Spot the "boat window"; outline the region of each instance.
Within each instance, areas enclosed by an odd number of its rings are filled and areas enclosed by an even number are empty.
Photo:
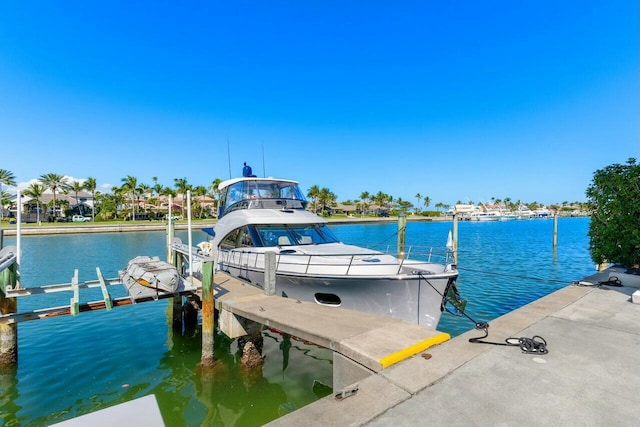
[[[224,188],[221,194],[221,216],[229,212],[237,209],[258,208],[267,208],[271,209],[285,207],[292,209],[304,209],[307,203],[306,199],[296,183],[284,181],[274,180],[257,179],[255,180],[243,180],[232,184]]]
[[[237,247],[251,247],[255,246],[252,238],[247,227],[242,227],[239,234],[237,243],[238,243]]]
[[[329,243],[334,243],[339,241],[331,232],[326,225],[320,224],[303,224],[299,225],[261,225],[255,226],[255,231],[264,246],[268,247],[290,245],[313,245]]]
[[[220,245],[223,249],[248,248],[246,247],[260,246],[255,244],[255,239],[251,235],[250,230],[246,227],[241,227],[234,230],[225,238]]]
[[[291,242],[292,238],[289,233],[285,226],[274,225],[272,226],[256,226],[255,228],[264,246],[268,247],[272,247],[280,245],[285,243],[285,239]]]
[[[339,242],[339,240],[330,230],[327,226],[328,225],[318,225],[320,226],[316,226],[318,233],[321,235],[324,242],[329,243],[334,243]]]
[[[222,241],[220,245],[222,249],[233,249],[237,247],[236,243],[238,239],[240,233],[240,229],[237,229],[228,234]]]
[[[295,226],[291,227],[294,234],[297,240],[299,245],[312,244],[317,244],[337,242],[338,240],[331,233],[326,226],[314,224],[315,225]]]

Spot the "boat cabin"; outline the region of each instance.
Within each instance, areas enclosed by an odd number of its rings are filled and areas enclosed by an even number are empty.
[[[219,219],[230,212],[239,209],[305,209],[307,202],[296,181],[285,180],[269,178],[243,177],[222,182],[219,186],[221,203],[219,213]]]

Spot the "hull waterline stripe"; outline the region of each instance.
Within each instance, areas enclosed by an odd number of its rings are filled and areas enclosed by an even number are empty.
[[[437,335],[421,342],[417,343],[397,352],[384,357],[378,361],[383,368],[386,368],[433,346],[449,340],[451,336],[447,333],[441,333]]]

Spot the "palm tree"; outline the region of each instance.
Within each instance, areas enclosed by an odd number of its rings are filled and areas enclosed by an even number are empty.
[[[216,210],[215,215],[217,218],[220,202],[220,198],[221,196],[219,188],[220,183],[222,183],[222,179],[216,178],[212,183],[210,187],[216,202]]]
[[[167,215],[170,208],[171,210],[172,208],[173,200],[174,200],[177,194],[176,190],[173,189],[169,187],[163,187],[160,194],[163,196],[167,197],[167,199],[170,195],[172,199],[170,204],[168,204],[167,211]]]
[[[390,202],[394,199],[392,197],[385,193],[381,191],[378,191],[374,197],[373,195],[373,199],[379,207],[387,207],[387,203],[392,203]]]
[[[15,177],[12,172],[4,169],[0,169],[0,194],[2,194],[2,184],[9,186],[15,186],[16,182]],[[4,205],[0,202],[0,226],[3,218]]]
[[[431,203],[431,199],[427,196],[425,196],[424,199],[424,204],[425,208],[428,208],[429,207]]]
[[[362,213],[364,216],[364,210],[368,210],[369,204],[369,203],[371,196],[369,192],[367,191],[365,191],[361,193],[360,197],[361,199],[363,204],[363,208]]]
[[[0,191],[0,210],[1,212],[4,208],[4,206],[9,204],[9,202],[10,194],[6,191]]]
[[[36,200],[37,208],[37,223],[39,224],[41,223],[40,214],[40,198],[43,194],[47,187],[39,183],[32,183],[24,192],[24,194]]]
[[[314,213],[315,212],[317,211],[317,203],[320,196],[320,191],[321,191],[318,185],[314,185],[308,190],[307,197],[311,200],[312,204]]]
[[[192,191],[192,195],[194,196],[194,200],[198,200],[197,197],[200,196],[205,196],[207,193],[207,188],[201,185],[199,186],[195,186]],[[192,201],[192,209],[195,210],[194,208],[199,207],[200,212],[198,216],[201,219],[204,215],[204,207],[201,200],[198,204],[197,204]]]
[[[47,188],[51,190],[53,194],[53,213],[54,221],[57,217],[57,203],[56,194],[58,190],[66,191],[69,185],[67,179],[63,176],[58,174],[52,173],[48,173],[40,176],[40,180],[43,185]]]
[[[152,180],[154,183],[151,190],[155,191],[157,198],[156,209],[158,210],[159,209],[160,201],[160,194],[163,188],[163,186],[162,185],[158,183],[158,178],[154,176],[153,178],[152,176]]]
[[[86,181],[84,183],[84,189],[91,192],[92,198],[92,220],[94,223],[95,219],[95,192],[97,187],[97,183],[95,178],[91,177],[88,177]]]
[[[78,207],[79,203],[78,193],[84,189],[84,185],[82,184],[78,181],[74,181],[73,183],[68,186],[70,187],[68,187],[70,191],[74,191],[75,195],[76,204],[76,208],[78,208],[78,213],[84,215],[84,211],[81,212],[79,206]]]
[[[505,205],[508,209],[513,210],[514,207],[512,203],[511,202],[511,198],[509,197],[505,197],[504,199],[504,203]]]
[[[191,190],[191,185],[189,185],[186,178],[174,178],[174,186],[178,194],[181,194],[182,197],[181,202],[181,211],[184,216],[185,200],[185,196],[188,190]]]
[[[147,195],[152,193],[152,188],[145,184],[140,184],[136,187],[135,191],[136,199],[136,204],[139,209],[140,199],[146,200]],[[144,208],[144,203],[143,206]]]
[[[326,210],[326,207],[334,205],[337,198],[337,196],[328,189],[326,188],[322,188],[319,192],[318,197],[318,201],[321,203],[322,207],[323,215]]]
[[[133,176],[129,175],[127,177],[120,179],[123,184],[120,189],[121,191],[130,196],[132,213],[131,220],[135,220],[136,216],[135,201],[136,194],[136,190],[138,186],[137,178]]]
[[[417,202],[416,206],[420,206],[420,200],[422,199],[422,195],[418,192],[415,196],[417,200]],[[416,212],[418,211],[418,208],[416,207]]]

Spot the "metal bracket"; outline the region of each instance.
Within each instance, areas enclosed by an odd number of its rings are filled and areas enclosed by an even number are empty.
[[[358,392],[359,388],[359,385],[360,384],[356,383],[346,387],[334,394],[334,398],[337,400],[341,400],[345,399],[354,395]]]

